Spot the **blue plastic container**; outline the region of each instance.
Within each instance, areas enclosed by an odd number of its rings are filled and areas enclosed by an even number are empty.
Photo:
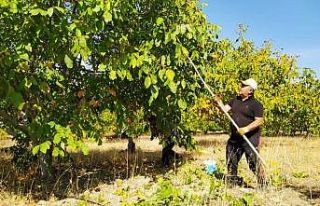
[[[214,174],[217,170],[217,166],[215,161],[211,160],[207,160],[204,162],[206,171],[208,174]]]

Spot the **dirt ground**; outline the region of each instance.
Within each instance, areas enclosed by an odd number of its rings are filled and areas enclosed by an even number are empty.
[[[0,205],[81,205],[84,199],[88,200],[85,205],[123,205],[121,198],[116,192],[124,185],[131,185],[131,189],[135,191],[139,188],[149,185],[150,187],[146,193],[151,192],[155,181],[159,178],[173,171],[178,171],[184,167],[177,163],[169,168],[163,168],[160,161],[161,157],[161,147],[156,140],[150,141],[149,137],[144,136],[135,140],[137,150],[135,154],[129,155],[126,150],[127,140],[105,140],[102,145],[98,146],[94,143],[88,143],[91,152],[87,157],[80,154],[74,154],[73,158],[76,178],[65,174],[73,174],[68,166],[60,165],[59,176],[55,183],[53,189],[58,192],[52,192],[47,200],[43,200],[33,194],[33,187],[26,192],[22,189],[29,183],[22,179],[13,186],[23,188],[14,190],[8,186],[8,177],[14,173],[8,173],[8,156],[1,154],[1,160]],[[270,185],[264,190],[258,189],[254,176],[248,168],[244,157],[241,161],[239,173],[249,185],[245,187],[225,187],[224,192],[233,196],[242,196],[246,194],[254,194],[259,201],[252,205],[320,205],[320,169],[319,158],[320,138],[305,139],[298,137],[293,138],[287,137],[264,137],[261,153],[267,164],[267,174]],[[203,160],[214,159],[221,171],[225,173],[225,144],[227,139],[227,135],[207,135],[203,136],[195,136],[199,146],[196,151],[186,151],[182,148],[173,148],[183,156],[183,164],[198,167],[203,167]],[[218,202],[208,205],[229,205],[227,201]],[[67,183],[63,179],[70,180]]]

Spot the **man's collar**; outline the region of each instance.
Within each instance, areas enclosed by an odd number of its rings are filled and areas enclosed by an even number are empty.
[[[250,99],[253,98],[253,95],[248,96],[244,98],[243,99],[240,95],[236,96],[239,97],[237,98],[244,102],[245,101]]]

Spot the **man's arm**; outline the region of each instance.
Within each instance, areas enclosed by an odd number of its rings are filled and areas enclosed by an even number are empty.
[[[243,135],[257,128],[263,124],[263,118],[261,117],[255,117],[255,120],[251,123],[248,125],[244,127],[242,127],[238,129],[238,133],[241,135]]]
[[[222,101],[220,96],[218,95],[217,94],[214,98],[215,101],[218,105],[220,110],[221,109],[222,111],[229,112],[231,110],[231,106],[227,104],[224,104]]]
[[[227,104],[223,105],[222,103],[221,107],[224,107],[220,109],[224,110],[222,111],[229,112],[231,109],[230,105]]]

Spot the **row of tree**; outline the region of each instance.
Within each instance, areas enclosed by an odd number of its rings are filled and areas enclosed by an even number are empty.
[[[0,0],[0,124],[18,143],[24,152],[40,153],[63,157],[66,152],[81,150],[85,154],[89,153],[85,143],[85,139],[94,138],[99,144],[106,127],[114,128],[117,133],[135,137],[151,129],[152,137],[158,137],[165,146],[176,144],[189,148],[193,147],[195,142],[190,135],[190,131],[203,130],[226,130],[228,123],[226,119],[216,111],[209,96],[196,75],[187,57],[195,63],[208,83],[216,93],[223,94],[226,100],[235,94],[239,80],[252,77],[258,80],[259,88],[255,94],[265,107],[265,130],[267,134],[319,133],[319,81],[311,69],[306,69],[300,74],[293,57],[275,52],[267,42],[261,49],[244,38],[241,32],[237,42],[218,38],[219,27],[208,22],[197,0],[132,0],[124,1],[114,0],[66,1],[62,0],[18,1]]]
[[[319,119],[320,117],[320,80],[318,79],[314,70],[309,68],[298,68],[296,64],[296,58],[273,50],[270,42],[265,42],[261,48],[257,48],[253,43],[247,40],[240,33],[240,37],[234,42],[224,39],[218,42],[218,49],[212,54],[215,59],[206,68],[204,72],[207,81],[212,87],[215,93],[223,95],[226,102],[234,96],[239,88],[239,81],[252,77],[258,81],[258,89],[255,93],[256,98],[261,101],[264,107],[264,135],[272,136],[279,135],[319,135],[320,129]],[[212,98],[205,94],[197,100],[195,105],[185,115],[185,121],[189,128],[194,131],[198,129],[203,131],[218,130],[228,131],[228,120],[222,117],[222,114],[214,108]]]

